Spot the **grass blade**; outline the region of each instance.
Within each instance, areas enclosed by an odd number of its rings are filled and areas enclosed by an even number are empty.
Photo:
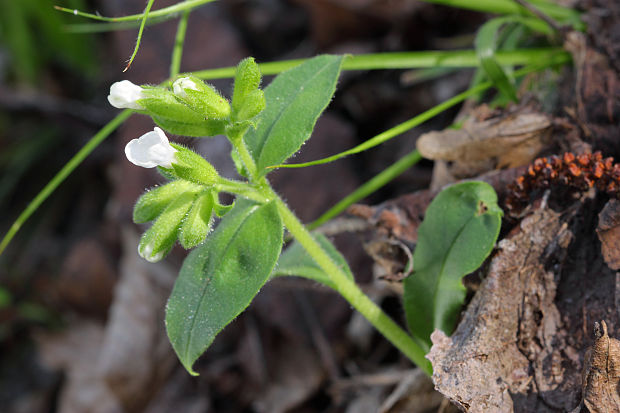
[[[24,211],[20,214],[0,243],[0,254],[1,254],[24,223],[37,209],[55,190],[96,147],[127,119],[131,114],[132,110],[124,110],[92,137],[86,145],[75,155],[65,165],[36,196],[28,205]]]

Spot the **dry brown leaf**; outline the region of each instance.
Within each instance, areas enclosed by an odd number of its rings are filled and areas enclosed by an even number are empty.
[[[531,106],[520,106],[511,112],[499,114],[489,118],[490,112],[486,105],[482,105],[473,110],[460,129],[448,129],[441,131],[435,131],[424,134],[417,140],[417,149],[426,158],[438,161],[434,172],[432,189],[437,189],[457,179],[471,177],[495,168],[517,167],[530,163],[548,143],[552,124],[550,117],[534,110]],[[453,162],[449,166],[444,162]]]
[[[435,411],[445,399],[440,393],[435,390],[432,382],[424,372],[419,369],[415,369],[402,380],[399,383],[396,387],[383,403],[378,411],[380,413],[408,413],[418,411]]]
[[[591,413],[620,413],[620,396],[618,386],[620,382],[620,341],[609,337],[605,320],[595,324],[595,343],[587,350],[584,362],[583,379],[583,403]]]
[[[42,333],[35,336],[43,364],[52,369],[62,370],[65,374],[66,378],[59,396],[57,411],[61,413],[122,413],[123,411],[119,402],[103,381],[99,370],[96,361],[100,353],[103,334],[103,326],[95,322],[80,320],[73,320],[71,326],[65,331],[58,333]]]
[[[313,350],[301,344],[292,345],[289,341],[279,350],[277,360],[270,365],[272,380],[254,404],[254,408],[259,412],[270,413],[281,413],[292,411],[317,390],[325,377],[325,373],[322,369],[320,360]]]
[[[424,157],[435,160],[441,160],[465,162],[476,162],[499,157],[499,166],[515,167],[529,163],[543,146],[552,124],[549,117],[526,106],[520,108],[516,111],[487,119],[480,120],[475,110],[465,121],[460,129],[447,129],[443,131],[435,131],[424,134],[417,140],[417,148]],[[478,113],[483,109],[477,108]]]
[[[601,250],[604,260],[611,269],[616,270],[620,269],[620,201],[612,199],[605,206],[599,214],[599,222],[596,230],[598,237],[601,242]]]
[[[134,232],[126,231],[122,234],[125,253],[121,262],[120,279],[116,286],[115,294],[98,361],[98,366],[107,385],[128,411],[136,411],[143,408],[158,390],[175,364],[175,357],[164,330],[164,308],[173,284],[175,271],[163,263],[153,265],[142,259],[135,250],[138,241]]]

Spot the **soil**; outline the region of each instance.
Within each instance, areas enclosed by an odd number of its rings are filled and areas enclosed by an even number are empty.
[[[575,5],[586,13],[587,33],[563,30],[561,42],[572,54],[575,65],[560,72],[527,78],[520,90],[521,103],[499,110],[471,102],[445,113],[374,150],[324,166],[274,172],[269,178],[303,221],[311,221],[352,190],[415,148],[419,136],[447,128],[455,118],[475,117],[472,128],[483,127],[494,145],[507,145],[472,163],[444,159],[422,162],[324,228],[347,258],[361,287],[397,321],[403,323],[401,282],[426,208],[439,187],[457,179],[483,179],[495,187],[506,214],[497,247],[481,269],[464,280],[470,292],[456,331],[450,337],[435,331],[430,357],[435,371],[431,382],[332,292],[302,279],[277,279],[266,285],[246,312],[223,331],[195,367],[201,376],[192,377],[179,365],[166,338],[163,321],[165,303],[185,253],[180,248],[156,266],[139,259],[135,250],[142,228],[130,223],[135,198],[162,179],[151,171],[128,164],[122,150],[127,141],[153,128],[149,119],[134,115],[77,170],[32,218],[0,260],[0,284],[11,294],[11,302],[0,310],[0,413],[77,412],[349,412],[619,412],[620,320],[620,244],[618,194],[610,185],[620,177],[613,163],[598,176],[594,154],[588,164],[574,160],[582,175],[574,186],[544,174],[552,155],[595,153],[620,159],[620,5],[613,1],[584,0]],[[260,62],[310,56],[320,53],[353,53],[471,47],[469,35],[489,16],[414,1],[232,0],[200,7],[190,17],[182,65],[184,71],[230,66],[249,54]],[[60,65],[47,68],[41,86],[31,92],[3,82],[0,104],[11,116],[12,134],[0,122],[0,148],[9,148],[53,125],[61,141],[51,140],[2,203],[2,234],[31,198],[85,141],[116,113],[105,105],[108,85],[124,77],[138,83],[159,83],[167,74],[176,25],[172,21],[148,27],[137,58],[128,73],[120,73],[135,43],[135,30],[107,33],[93,39],[101,64],[99,79],[77,78]],[[295,161],[313,160],[348,149],[467,88],[472,71],[455,71],[424,82],[412,82],[410,71],[343,72],[335,99]],[[518,136],[528,147],[513,148],[489,126],[513,122],[523,111],[544,117],[544,132]],[[223,175],[234,176],[227,143],[218,139],[185,141],[209,159]],[[107,16],[139,13],[144,1],[90,1],[89,8]],[[230,93],[230,80],[213,82],[225,94]],[[519,176],[527,176],[528,187],[518,188]],[[43,97],[53,98],[52,110]]]

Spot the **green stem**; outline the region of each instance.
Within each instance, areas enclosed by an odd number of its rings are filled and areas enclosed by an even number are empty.
[[[531,12],[513,0],[478,0],[474,1],[468,0],[422,0],[430,3],[439,4],[452,7],[472,10],[487,13],[491,13],[515,15],[525,15],[532,16]],[[547,15],[558,21],[575,23],[579,22],[580,17],[580,13],[575,10],[544,0],[530,0],[529,2]]]
[[[189,15],[192,10],[186,10],[183,14],[179,20],[171,61],[170,72],[170,78],[173,79],[179,74],[180,70],[183,47],[187,29],[187,24]]]
[[[236,135],[228,135],[229,140],[237,151],[240,157],[250,176],[250,180],[253,182],[259,182],[259,179],[256,164],[253,158],[243,140],[243,134]]]
[[[422,159],[422,157],[418,151],[416,149],[402,158],[362,185],[353,192],[345,197],[314,221],[307,226],[310,230],[314,229],[338,215],[349,207],[349,206],[371,194],[391,181]]]
[[[125,72],[128,70],[136,56],[140,45],[144,29],[148,16],[154,0],[148,0],[147,6],[146,6],[140,26],[138,35],[135,47],[133,52],[123,72]]]
[[[269,202],[272,198],[267,197],[262,193],[257,190],[252,186],[246,182],[242,182],[231,180],[221,177],[218,183],[214,185],[214,188],[219,191],[222,191],[242,196],[243,197],[260,203],[264,203]]]
[[[447,109],[460,103],[469,97],[474,96],[488,89],[492,86],[492,82],[484,82],[448,99],[416,116],[383,132],[355,147],[332,156],[309,162],[301,163],[285,164],[270,166],[269,169],[274,168],[299,168],[318,165],[328,163],[342,158],[348,156],[362,152],[379,145],[431,119]]]
[[[442,51],[424,51],[347,55],[342,66],[342,70],[371,70],[394,69],[445,68],[475,68],[480,65],[475,50],[464,50]],[[530,48],[496,52],[495,56],[498,62],[504,66],[524,65],[544,61],[553,57],[566,56],[570,59],[570,55],[561,48],[553,47],[546,48]],[[298,65],[308,59],[295,59],[293,60],[279,61],[259,64],[262,75],[274,75]],[[234,77],[236,70],[235,66],[197,71],[192,74],[204,80],[212,79],[229,78]]]
[[[286,227],[292,235],[306,250],[309,254],[330,278],[339,293],[397,348],[428,375],[432,375],[432,368],[430,362],[425,357],[425,351],[414,341],[412,337],[383,312],[378,306],[363,293],[354,281],[350,280],[342,270],[336,265],[284,202],[271,190],[272,194],[276,200],[278,210]]]
[[[252,178],[253,182],[259,184],[264,196],[269,199],[275,199],[277,207],[284,224],[291,234],[306,250],[309,254],[330,278],[339,293],[397,348],[430,376],[432,373],[432,368],[429,361],[424,358],[425,352],[406,332],[391,319],[371,300],[362,292],[354,281],[350,280],[342,270],[335,264],[324,250],[314,239],[309,232],[288,207],[269,185],[265,177]],[[253,177],[257,177],[256,165],[243,141],[242,136],[228,137],[237,150],[243,163]]]
[[[0,243],[0,254],[1,254],[23,224],[49,196],[97,146],[119,126],[132,114],[132,110],[124,110],[92,137],[88,143],[78,151],[52,179],[37,195],[28,205],[24,211],[18,217]]]
[[[171,6],[156,10],[149,14],[151,18],[169,16],[173,16],[177,13],[187,10],[190,10],[208,3],[215,1],[216,0],[188,0],[179,2]],[[143,19],[143,13],[119,17],[109,17],[83,12],[77,10],[58,6],[54,6],[55,9],[60,11],[95,20],[109,22],[138,21]]]

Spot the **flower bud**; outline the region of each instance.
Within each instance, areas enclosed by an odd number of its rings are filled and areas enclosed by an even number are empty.
[[[173,92],[182,102],[186,104],[198,113],[202,114],[206,119],[213,120],[226,120],[230,115],[230,105],[226,99],[216,91],[214,87],[193,76],[188,76],[177,79],[172,86]]]
[[[117,108],[125,108],[139,110],[145,109],[137,101],[145,97],[143,93],[143,88],[134,84],[128,80],[124,80],[122,81],[113,83],[110,88],[110,92],[108,96],[108,100],[111,105]]]
[[[211,228],[213,223],[213,209],[215,202],[215,194],[210,191],[205,191],[198,196],[190,209],[179,230],[178,237],[183,248],[188,249],[192,248],[203,242]]]
[[[174,163],[172,165],[172,174],[177,177],[198,184],[210,186],[216,183],[220,178],[215,168],[201,156],[188,148],[174,144],[173,148],[177,150]]]
[[[194,137],[213,136],[223,133],[228,122],[227,115],[223,117],[216,117],[210,112],[204,108],[200,100],[194,97],[194,93],[203,93],[187,87],[183,88],[181,84],[177,84],[177,89],[181,95],[186,94],[186,98],[178,95],[167,89],[161,88],[145,88],[145,97],[140,102],[147,114],[151,116],[155,123],[170,133]],[[201,86],[193,82],[199,88]],[[224,114],[229,113],[224,110]]]
[[[261,74],[257,64],[253,58],[249,57],[241,61],[238,65],[236,70],[232,103],[233,111],[235,120],[237,120],[237,114],[241,111],[247,96],[259,88],[261,79]]]
[[[151,221],[157,218],[165,209],[169,205],[176,199],[180,197],[182,193],[197,193],[204,189],[204,187],[187,181],[178,179],[161,186],[156,187],[144,193],[138,200],[133,211],[133,221],[136,223],[143,223]]]
[[[172,85],[173,89],[173,93],[178,96],[183,98],[187,98],[188,96],[184,89],[198,90],[196,83],[188,77],[184,77],[176,80]]]
[[[243,103],[237,112],[235,112],[235,116],[234,120],[238,122],[250,121],[253,125],[254,124],[251,120],[264,110],[266,104],[263,90],[258,89],[251,92],[245,96]]]
[[[159,128],[155,126],[154,131],[146,133],[139,138],[131,140],[125,147],[125,153],[128,160],[138,166],[146,168],[152,168],[158,166],[166,168],[171,168],[177,151],[170,144],[164,132]]]
[[[173,247],[178,235],[178,231],[184,218],[185,218],[196,197],[196,193],[187,192],[182,194],[167,206],[155,221],[153,225],[145,232],[141,238],[138,248],[139,255],[150,262],[156,262],[162,259]]]

